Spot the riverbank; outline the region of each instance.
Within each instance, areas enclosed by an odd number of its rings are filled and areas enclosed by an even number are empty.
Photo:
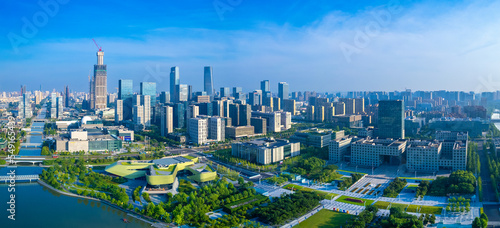
[[[104,203],[107,205],[124,212],[128,215],[135,218],[150,224],[151,226],[158,227],[169,227],[168,225],[162,222],[146,216],[139,214],[132,210],[128,210],[111,203],[110,201],[84,196],[79,195],[72,193],[63,191],[56,189],[48,184],[41,180],[38,180],[38,184],[39,184],[52,190],[58,193],[66,196],[85,199]],[[154,220],[152,221],[149,220]]]

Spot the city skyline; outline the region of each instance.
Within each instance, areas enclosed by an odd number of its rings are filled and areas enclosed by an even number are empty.
[[[232,85],[231,81],[235,76],[239,79],[237,85],[247,92],[259,88],[259,81],[270,80],[271,90],[276,94],[278,81],[287,81],[291,86],[291,91],[315,90],[319,92],[376,90],[391,91],[409,88],[413,90],[440,90],[486,91],[499,87],[494,76],[499,75],[494,54],[499,51],[496,26],[499,20],[495,13],[500,9],[500,3],[491,1],[468,3],[443,2],[438,4],[425,1],[395,4],[391,1],[362,2],[355,4],[323,2],[315,5],[299,1],[289,5],[268,4],[270,9],[261,9],[255,5],[242,3],[231,7],[232,11],[218,12],[211,3],[201,3],[192,8],[180,3],[170,5],[147,3],[138,8],[138,12],[149,12],[160,19],[154,22],[148,21],[148,16],[138,21],[128,19],[118,24],[114,18],[123,18],[127,11],[99,17],[103,24],[94,29],[94,19],[74,24],[82,32],[65,30],[64,34],[56,30],[79,18],[73,14],[76,8],[85,13],[99,13],[100,9],[81,3],[71,2],[59,5],[56,13],[34,35],[18,45],[12,45],[12,33],[21,36],[25,17],[29,22],[37,11],[45,12],[41,6],[26,7],[20,3],[4,3],[14,10],[5,13],[14,23],[3,26],[5,36],[0,49],[3,55],[0,89],[4,91],[18,90],[18,81],[9,80],[6,75],[16,74],[19,80],[29,81],[28,87],[38,88],[41,83],[44,88],[63,88],[67,83],[74,91],[88,91],[84,83],[94,61],[93,55],[96,49],[91,39],[95,38],[106,53],[108,66],[108,90],[114,92],[119,78],[128,78],[138,82],[156,82],[160,91],[168,91],[168,68],[178,65],[182,70],[183,83],[193,85],[194,91],[203,91],[203,66],[212,66],[215,70],[213,77],[215,89]],[[170,16],[152,7],[179,11]],[[367,31],[371,36],[363,43],[355,43],[356,39],[360,42]],[[285,9],[282,14],[271,15],[279,6]],[[391,10],[390,20],[384,22],[381,18]],[[57,63],[59,67],[57,72],[50,70]],[[314,12],[315,16],[303,16],[308,12]],[[52,81],[43,80],[49,74]],[[168,20],[177,15],[179,20]],[[251,15],[259,9],[261,14]],[[69,74],[72,81],[65,81]],[[475,18],[468,21],[462,18]]]

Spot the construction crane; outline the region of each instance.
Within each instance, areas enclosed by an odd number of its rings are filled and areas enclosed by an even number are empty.
[[[100,53],[102,50],[102,49],[97,43],[94,39],[92,39],[95,44],[99,50]]]

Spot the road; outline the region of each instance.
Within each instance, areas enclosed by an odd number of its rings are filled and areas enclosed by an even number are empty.
[[[480,165],[481,163],[480,172],[480,176],[482,180],[483,194],[483,202],[496,202],[496,199],[493,187],[491,183],[490,173],[487,160],[486,155],[487,152],[483,150],[483,141],[478,141],[478,151],[480,158]]]
[[[485,213],[488,217],[490,222],[493,224],[500,223],[500,213],[499,209],[500,205],[496,200],[495,195],[490,176],[490,172],[488,166],[486,155],[487,152],[483,150],[484,141],[477,141],[478,145],[478,151],[480,158],[480,162],[481,166],[480,171],[480,176],[482,180],[483,196],[483,200],[484,204],[483,207]],[[490,202],[494,202],[498,204],[490,204]]]

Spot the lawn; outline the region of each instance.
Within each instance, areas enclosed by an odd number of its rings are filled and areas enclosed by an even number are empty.
[[[323,191],[315,190],[310,188],[297,185],[293,184],[289,184],[283,187],[285,189],[297,191],[297,190],[310,192],[314,192],[321,196],[325,199],[331,199],[339,194],[325,192]]]
[[[324,209],[323,209],[318,212],[296,226],[294,227],[303,228],[318,228],[329,227],[336,228],[340,227],[346,223],[353,215],[351,215],[344,213],[335,212],[330,210]]]
[[[423,180],[421,181],[425,180],[430,181],[434,181],[434,179],[428,178],[420,178],[406,177],[398,177],[401,179],[416,180]]]
[[[407,212],[412,212],[416,213],[419,207],[420,209],[419,213],[428,214],[433,214],[440,215],[442,212],[443,207],[429,206],[411,205],[410,205],[407,210]]]
[[[404,211],[408,205],[406,204],[400,204],[387,202],[382,201],[378,201],[373,205],[376,207],[380,209],[387,209],[390,203],[391,205],[391,207],[398,207],[402,209]]]
[[[340,197],[335,201],[337,201],[350,204],[358,205],[362,206],[366,206],[371,205],[374,201],[372,200],[364,199],[353,197],[345,196],[345,195]],[[347,200],[346,200],[347,198],[361,200],[364,202],[366,202],[366,204],[364,203],[360,203]]]
[[[188,155],[183,157],[188,159],[192,160],[196,158],[195,157]]]

